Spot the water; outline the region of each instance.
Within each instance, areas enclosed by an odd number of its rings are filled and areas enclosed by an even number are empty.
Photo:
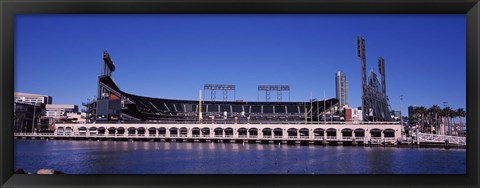
[[[318,146],[319,145],[304,146],[294,145],[223,143],[153,142],[75,141],[52,140],[15,140],[15,169],[22,168],[32,173],[42,168],[49,168],[62,171],[68,174],[466,174],[466,150],[460,149],[420,148],[421,149],[384,147]]]

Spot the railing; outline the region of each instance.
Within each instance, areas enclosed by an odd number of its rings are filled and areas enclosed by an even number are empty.
[[[338,124],[361,125],[368,125],[366,124],[377,125],[385,124],[394,125],[399,125],[402,123],[398,122],[356,122],[334,121],[314,121],[310,122],[300,121],[264,121],[258,120],[260,121],[250,120],[250,122],[249,122],[245,120],[240,120],[235,123],[235,121],[230,119],[226,121],[218,121],[213,124],[308,124],[312,125],[317,124]],[[127,122],[116,122],[118,121],[110,122],[101,122],[101,124],[212,124],[211,121],[206,120],[201,123],[200,122],[191,120],[193,121],[173,121],[151,122],[146,122],[142,121],[136,122],[137,121]],[[75,123],[78,124],[94,124],[92,123]],[[56,125],[61,125],[60,123]]]
[[[56,134],[54,133],[14,133],[14,136],[53,136]]]
[[[450,136],[445,135],[429,134],[423,133],[419,133],[417,138],[419,142],[425,142],[442,143],[446,143],[448,140],[448,143],[460,145],[466,145],[466,137]]]
[[[363,137],[355,137],[355,141],[364,141],[365,138]]]
[[[309,136],[283,136],[277,135],[273,136],[269,135],[265,135],[261,136],[257,135],[184,135],[170,134],[172,135],[158,134],[160,135],[150,134],[145,135],[129,134],[104,134],[88,135],[84,133],[77,135],[63,135],[51,133],[14,133],[15,136],[50,137],[73,137],[71,138],[80,137],[89,137],[96,138],[94,137],[121,138],[177,138],[181,137],[181,139],[194,139],[198,138],[205,139],[221,139],[225,138],[234,139],[244,139],[267,140],[325,140],[337,140],[337,139],[353,141],[353,139],[356,141],[366,141],[366,137],[353,137],[345,136],[347,137],[329,136],[313,136],[313,138]],[[437,135],[430,135],[420,134],[419,136],[422,142],[433,141],[441,143],[446,141],[442,138],[447,138],[448,142],[454,144],[466,144],[466,138],[464,137],[445,136]],[[392,137],[372,137],[369,141],[373,144],[387,142],[394,142],[400,138]]]
[[[370,140],[371,144],[381,144],[382,140],[382,138],[380,137],[372,137]]]
[[[385,137],[384,140],[384,142],[395,142],[396,140],[396,138],[392,137]]]

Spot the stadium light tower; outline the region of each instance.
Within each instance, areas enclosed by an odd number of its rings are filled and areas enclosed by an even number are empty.
[[[277,101],[282,101],[282,92],[284,91],[288,91],[289,95],[289,102],[290,100],[290,86],[288,85],[259,85],[258,88],[258,92],[261,91],[265,91],[265,98],[267,102],[270,101],[270,92],[273,91],[277,91]],[[258,94],[257,95],[258,97]]]
[[[235,94],[236,86],[234,85],[216,84],[204,84],[204,90],[211,90],[211,100],[214,101],[216,100],[216,90],[223,90],[223,100],[226,101],[228,100],[228,92],[229,90],[233,90],[234,92],[234,101],[236,97]]]

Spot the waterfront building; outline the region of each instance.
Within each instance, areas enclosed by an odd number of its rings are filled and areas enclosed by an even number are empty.
[[[348,105],[348,82],[346,78],[345,73],[338,71],[336,74],[335,78],[336,92],[336,97],[339,101],[339,106],[342,107]]]
[[[50,124],[54,122],[61,122],[65,123],[70,122],[68,123],[79,122],[83,122],[80,114],[78,110],[78,106],[77,105],[67,104],[47,104],[46,107],[46,113],[45,118],[49,118],[49,122]]]
[[[348,122],[358,122],[362,121],[362,111],[359,109],[355,108],[351,108],[347,106],[346,108],[345,106],[345,121]]]
[[[14,92],[14,102],[27,103],[33,104],[37,103],[48,104],[52,104],[52,97],[47,95],[37,94],[26,93],[18,92]]]
[[[115,66],[107,52],[104,52],[103,59],[103,70],[99,77],[97,99],[83,104],[87,107],[86,111],[88,122],[147,122],[170,123],[189,123],[200,122],[208,123],[212,122],[223,123],[261,123],[284,122],[296,123],[322,121],[326,112],[331,112],[337,106],[338,100],[334,98],[318,101],[292,102],[259,102],[231,101],[207,101],[185,100],[154,98],[135,95],[127,93],[121,90],[113,80],[111,76],[115,69]]]
[[[82,124],[86,123],[86,118],[84,117],[86,117],[85,113],[76,112],[72,112],[70,113],[66,113],[66,116],[63,122],[72,123],[78,123]]]
[[[78,107],[77,105],[65,104],[47,104],[46,107],[46,117],[50,117],[56,119],[60,119],[64,117],[66,117],[67,113],[78,113]]]
[[[54,133],[39,135],[46,136],[50,139],[82,139],[115,140],[183,141],[226,142],[256,142],[277,143],[290,142],[307,144],[311,143],[336,145],[341,143],[349,145],[358,144],[380,144],[384,143],[393,144],[400,141],[401,125],[397,122],[362,122],[365,118],[362,114],[362,110],[352,109],[348,119],[354,122],[340,122],[339,100],[335,98],[299,102],[221,101],[202,101],[201,90],[199,94],[199,100],[187,100],[154,98],[135,95],[125,92],[113,81],[112,76],[115,66],[108,53],[104,51],[103,58],[103,68],[98,80],[97,98],[81,105],[88,107],[85,111],[88,120],[86,124],[72,123],[58,123]],[[15,134],[19,136],[29,136],[24,134]]]
[[[30,133],[49,130],[49,126],[45,126],[45,120],[41,117],[45,115],[45,104],[41,103],[32,104],[28,103],[14,102],[14,132],[19,132]]]

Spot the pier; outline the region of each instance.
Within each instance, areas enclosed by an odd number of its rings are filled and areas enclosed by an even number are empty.
[[[14,133],[15,139],[38,139],[61,140],[87,140],[110,141],[156,141],[179,142],[208,142],[247,143],[273,143],[331,145],[394,145],[401,144],[408,145],[413,144],[427,146],[466,146],[466,137],[451,136],[420,133],[416,136],[407,138],[401,136],[401,128],[400,124],[393,123],[333,124],[328,124],[57,124],[56,129],[54,133]]]

